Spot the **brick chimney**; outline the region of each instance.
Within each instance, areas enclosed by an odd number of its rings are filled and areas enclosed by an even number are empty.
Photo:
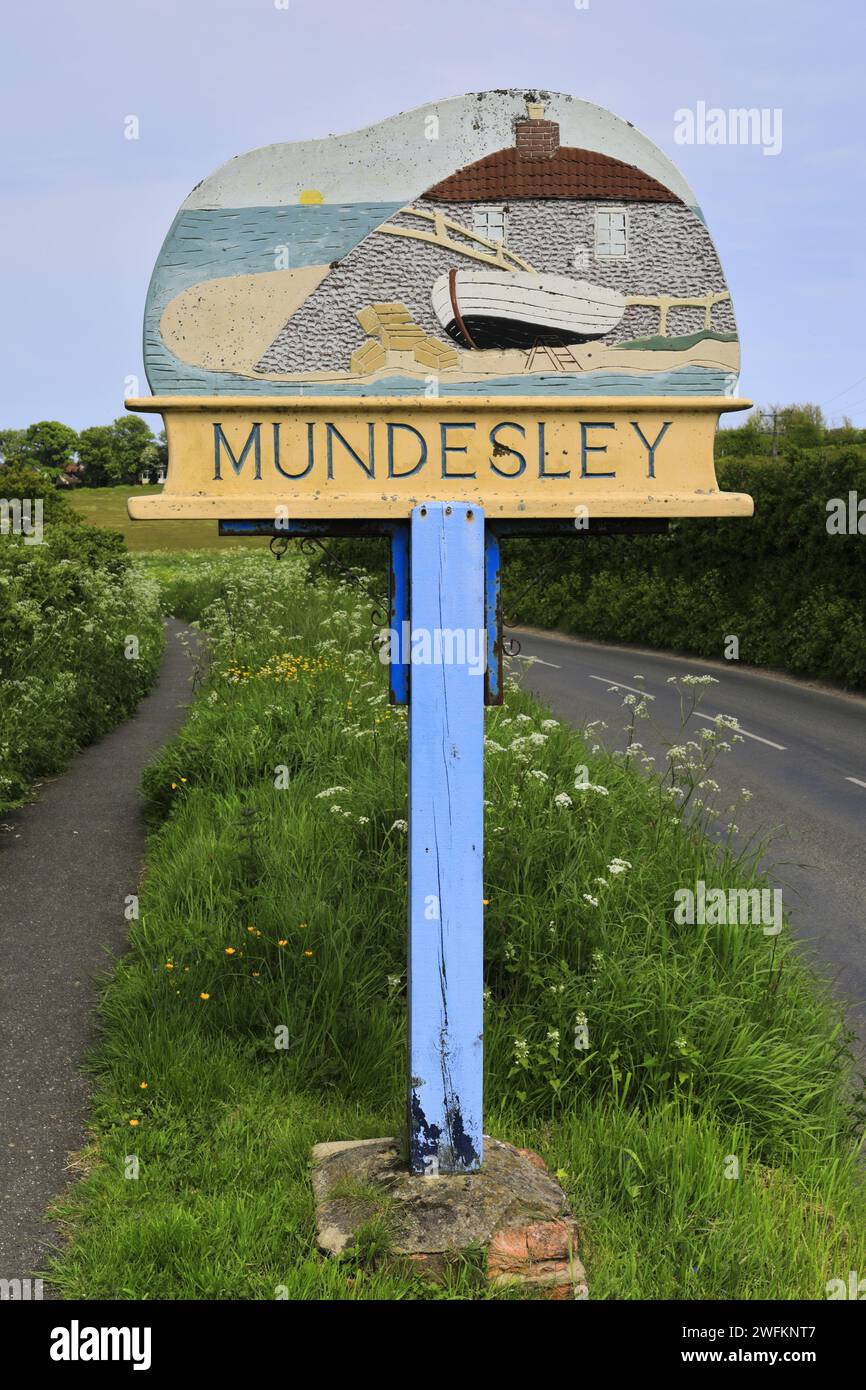
[[[559,123],[544,119],[544,106],[539,103],[527,103],[527,118],[519,119],[515,124],[515,141],[518,157],[524,159],[550,158],[555,155],[559,147]]]

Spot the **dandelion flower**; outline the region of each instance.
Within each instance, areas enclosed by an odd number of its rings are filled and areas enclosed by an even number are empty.
[[[304,957],[312,957],[314,953],[312,949],[308,949],[304,951]]]
[[[207,992],[200,992],[199,998],[203,1001],[208,1001],[210,998],[210,994]]]
[[[139,1088],[142,1089],[147,1089],[149,1084],[145,1081],[143,1081],[139,1083]]]
[[[232,947],[225,948],[225,954],[230,956],[236,954],[236,948]]]
[[[138,1118],[133,1118],[129,1120],[129,1125],[132,1127],[137,1127],[140,1122]]]

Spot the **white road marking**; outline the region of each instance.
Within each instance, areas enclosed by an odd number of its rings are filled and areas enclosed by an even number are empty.
[[[862,788],[866,789],[866,781],[861,780],[857,778],[848,776],[844,779],[861,787]]]
[[[651,700],[656,698],[646,691],[626,684],[620,681],[604,678],[590,674],[589,678],[606,684],[610,688],[625,689]]]
[[[553,663],[548,662],[538,657],[517,653],[511,654],[511,659],[516,659],[557,669],[561,669],[561,667]]]
[[[734,729],[730,729],[730,733],[735,734],[739,734],[745,737],[758,741],[775,748],[780,751],[786,751],[786,746],[778,744],[778,743],[749,732],[739,726]],[[717,716],[713,716],[695,710],[695,715],[700,718],[713,722]]]
[[[589,678],[605,684],[610,688],[619,689],[625,689],[651,700],[656,698],[648,692],[619,681],[590,674]],[[745,737],[761,742],[780,751],[786,751],[786,746],[747,731],[739,726],[731,733],[738,733]],[[697,717],[714,722],[716,717],[699,711],[694,711]],[[859,785],[866,786],[866,782]]]

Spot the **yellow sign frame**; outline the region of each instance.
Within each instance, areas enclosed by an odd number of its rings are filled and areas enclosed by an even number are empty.
[[[164,415],[170,463],[163,493],[129,498],[129,515],[136,519],[265,519],[278,517],[295,520],[408,518],[413,507],[425,501],[465,502],[482,506],[489,520],[563,518],[571,516],[668,518],[751,516],[754,503],[746,494],[720,492],[715,474],[713,442],[721,413],[749,409],[749,400],[721,397],[435,396],[431,397],[263,396],[176,396],[128,399],[127,409]]]

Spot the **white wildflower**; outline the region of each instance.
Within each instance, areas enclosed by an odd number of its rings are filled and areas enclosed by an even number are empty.
[[[621,874],[632,868],[631,862],[619,857],[614,857],[607,867],[608,872],[615,875]]]

